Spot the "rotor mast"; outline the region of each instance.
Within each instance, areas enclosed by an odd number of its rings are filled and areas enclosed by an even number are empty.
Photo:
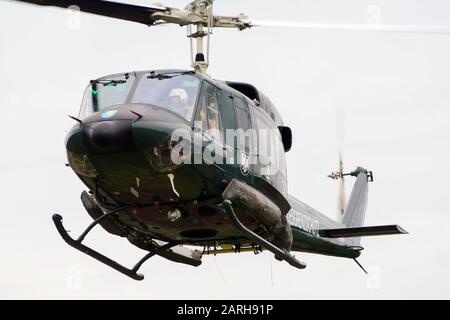
[[[209,63],[210,34],[212,34],[213,20],[213,0],[202,0],[198,1],[194,1],[187,6],[185,10],[188,10],[204,19],[194,24],[196,27],[196,32],[192,33],[192,29],[191,25],[188,25],[188,37],[190,38],[191,46],[191,65],[197,72],[206,73]],[[196,53],[193,52],[193,39],[196,39]],[[206,32],[204,29],[205,17],[207,29]],[[206,53],[205,50],[205,36],[206,38]]]
[[[172,8],[168,8],[161,12],[154,12],[151,16],[154,21],[153,25],[172,23],[187,27],[187,37],[190,38],[190,42],[192,66],[197,72],[206,73],[209,63],[210,36],[214,27],[227,28],[234,28],[243,30],[251,26],[246,17],[242,14],[234,17],[226,16],[213,16],[213,0],[195,0],[186,6],[183,10]],[[195,41],[195,51],[194,48],[194,39]]]
[[[195,70],[200,72],[202,73],[206,73],[206,71],[209,65],[209,49],[205,58],[204,47],[204,42],[205,32],[203,31],[203,27],[202,23],[198,23],[197,26],[197,38],[196,40],[197,44],[197,48],[194,60],[192,62],[192,66]],[[209,31],[207,34],[208,50],[209,48]]]

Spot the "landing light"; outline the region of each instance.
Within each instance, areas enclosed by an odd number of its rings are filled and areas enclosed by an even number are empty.
[[[97,172],[87,155],[81,154],[77,154],[70,151],[67,151],[68,161],[70,165],[71,168],[77,173],[83,176],[87,177],[94,178],[97,176]]]
[[[156,147],[154,147],[149,150],[144,151],[149,162],[156,171],[163,172],[171,172],[178,166],[171,160],[171,153],[174,146],[176,142],[169,139],[160,145]]]
[[[168,219],[172,222],[173,222],[181,218],[181,211],[177,208],[169,210],[168,215]]]

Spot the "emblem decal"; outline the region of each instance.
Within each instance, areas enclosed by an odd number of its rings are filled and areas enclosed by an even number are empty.
[[[110,111],[106,111],[101,114],[101,118],[104,119],[109,119],[113,117],[117,114],[117,110],[108,110]]]

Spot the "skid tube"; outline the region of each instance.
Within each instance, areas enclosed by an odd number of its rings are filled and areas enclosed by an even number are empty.
[[[124,266],[83,244],[82,242],[88,233],[101,221],[106,218],[117,214],[122,210],[126,209],[127,205],[122,207],[119,207],[108,212],[94,220],[76,240],[71,237],[65,229],[62,223],[62,216],[55,214],[51,217],[59,233],[65,242],[72,247],[88,255],[121,273],[135,280],[140,281],[144,279],[144,275],[137,273],[140,267],[150,258],[159,253],[169,249],[179,244],[178,242],[170,242],[150,252],[137,262],[134,267],[130,269]]]
[[[228,216],[233,222],[235,226],[249,238],[254,241],[262,247],[272,252],[275,256],[284,260],[293,266],[297,268],[302,269],[306,268],[306,264],[296,259],[294,255],[290,254],[286,249],[281,249],[267,240],[255,233],[249,229],[244,225],[242,223],[236,215],[232,206],[232,202],[229,200],[224,200],[223,204],[225,208],[225,211]]]

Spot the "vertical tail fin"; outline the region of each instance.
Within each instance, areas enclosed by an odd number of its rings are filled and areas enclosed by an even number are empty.
[[[352,190],[347,207],[346,208],[342,220],[342,224],[348,228],[355,227],[360,227],[364,225],[365,218],[368,199],[368,182],[373,181],[373,177],[372,172],[368,171],[363,168],[359,167],[347,175],[355,176],[357,178]],[[349,245],[358,246],[361,242],[361,238],[359,237],[345,239]]]
[[[363,226],[366,212],[368,196],[368,182],[374,180],[371,172],[359,167],[357,169],[348,174],[357,177],[357,178],[352,190],[347,207],[346,208],[342,219],[342,223],[347,227],[356,227]]]
[[[368,182],[373,182],[373,176],[372,172],[360,167],[350,173],[344,174],[340,172],[329,175],[335,179],[341,179],[345,176],[351,175],[357,178],[352,190],[347,208],[345,209],[341,227],[335,228],[325,228],[319,230],[319,236],[326,238],[343,238],[346,245],[348,246],[361,248],[360,245],[362,236],[392,235],[395,234],[404,234],[409,233],[397,225],[363,226],[365,218],[368,198]],[[355,260],[358,265],[364,270],[360,264]]]

